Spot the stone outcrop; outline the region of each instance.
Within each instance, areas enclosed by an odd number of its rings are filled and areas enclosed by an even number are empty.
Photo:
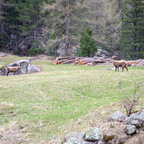
[[[98,141],[103,139],[103,134],[101,129],[97,128],[88,128],[88,130],[87,130],[85,135],[84,138],[86,141]]]
[[[117,121],[121,122],[125,120],[126,119],[126,115],[120,112],[121,111],[116,111],[115,113],[111,114],[109,118],[108,119],[109,123],[111,121]]]
[[[137,129],[136,128],[134,125],[128,125],[126,129],[126,134],[131,135],[135,133]]]
[[[118,111],[110,115],[109,119],[108,117],[108,122],[104,123],[103,124],[100,128],[88,128],[86,132],[85,133],[75,134],[68,138],[65,144],[143,144],[144,140],[144,110],[133,114],[132,114],[128,117],[126,117],[126,115]]]
[[[14,63],[9,64],[5,66],[2,70],[0,75],[3,76],[5,75],[6,69],[8,67],[14,67],[18,65],[19,64],[20,65],[20,69],[16,72],[17,75],[24,74],[28,74],[33,73],[40,72],[40,68],[39,70],[35,65],[31,64],[29,60],[19,60],[21,61],[17,61]],[[13,72],[10,72],[9,75],[13,75]]]

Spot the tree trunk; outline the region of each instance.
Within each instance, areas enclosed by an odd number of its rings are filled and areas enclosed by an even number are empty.
[[[67,0],[68,9],[67,10],[67,24],[66,37],[65,50],[65,55],[71,55],[70,51],[71,47],[70,38],[70,0]]]
[[[2,17],[2,4],[1,0],[0,1],[0,34],[2,34],[2,19],[1,21]]]
[[[36,29],[34,29],[33,32],[33,40],[32,44],[33,48],[36,48],[34,44],[35,39],[36,41],[37,35],[36,37],[37,33]]]
[[[36,29],[34,29],[33,34],[33,39],[35,40],[37,36],[36,37],[37,33]]]
[[[119,0],[119,4],[120,14],[120,18],[123,19],[123,18],[122,5],[123,1],[121,0]]]
[[[18,36],[16,34],[15,44],[16,42],[15,51],[19,50],[18,49]]]

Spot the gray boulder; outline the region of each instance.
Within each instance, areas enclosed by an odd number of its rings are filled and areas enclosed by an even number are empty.
[[[93,144],[89,142],[83,140],[84,134],[85,133],[78,133],[74,134],[70,136],[65,144]]]
[[[99,128],[88,128],[85,135],[84,139],[87,141],[96,141],[104,139],[103,138],[103,134],[101,129]]]
[[[134,125],[128,125],[126,129],[126,134],[131,135],[135,133],[137,129],[136,128]]]
[[[131,124],[131,121],[134,119],[131,117],[126,117],[126,119],[124,121],[125,124]]]
[[[96,55],[96,56],[101,57],[108,57],[109,55],[110,54],[106,51],[101,49],[98,49]]]
[[[6,68],[9,67],[14,67],[18,65],[19,64],[21,68],[16,72],[17,75],[24,74],[28,74],[38,72],[40,72],[40,69],[39,69],[34,65],[31,64],[29,60],[19,60],[21,61],[17,61],[14,63],[9,64],[4,67],[1,72],[1,75],[5,75],[6,71]],[[11,73],[10,71],[9,75],[13,75],[12,71]]]
[[[142,125],[142,121],[140,120],[133,120],[132,119],[131,124],[137,126],[135,127],[140,128]]]
[[[142,111],[143,112],[134,113],[130,115],[130,116],[126,118],[124,122],[127,124],[131,124],[137,126],[135,127],[140,128],[144,122],[143,116],[144,112]]]
[[[143,120],[144,122],[144,109],[139,115]]]
[[[109,118],[108,119],[109,123],[111,121],[117,121],[122,122],[126,119],[126,115],[120,112],[121,111],[116,111],[115,113],[111,114]]]
[[[106,144],[104,141],[100,140],[99,139],[98,144]]]

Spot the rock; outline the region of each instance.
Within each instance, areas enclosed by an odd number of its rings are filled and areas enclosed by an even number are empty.
[[[121,122],[125,120],[126,119],[126,115],[120,112],[121,111],[116,111],[115,113],[111,114],[109,118],[108,119],[109,123],[111,121],[117,121]]]
[[[137,126],[135,127],[140,128],[142,125],[142,121],[140,120],[133,120],[132,119],[131,124]]]
[[[126,129],[126,134],[131,135],[135,133],[137,129],[136,128],[134,125],[128,125]]]
[[[40,72],[40,69],[39,69],[34,65],[31,64],[29,60],[19,60],[21,61],[17,61],[14,63],[9,64],[2,69],[1,74],[1,75],[5,75],[6,69],[8,67],[13,67],[18,65],[16,64],[19,64],[21,68],[15,73],[18,74],[28,74],[38,72]],[[10,72],[9,75],[13,75],[14,74]]]
[[[144,122],[144,109],[139,115],[143,120]]]
[[[84,139],[83,141],[84,133],[76,133],[78,134],[74,134],[70,136],[65,144],[92,144],[92,143],[84,141]]]
[[[140,127],[141,127],[144,121],[143,116],[144,116],[144,112],[142,110],[141,114],[140,112],[131,114],[130,117],[127,117],[124,122],[127,124],[131,124],[134,125],[139,128]]]
[[[65,47],[65,43],[61,42],[63,43],[61,43],[58,45],[57,54],[61,56],[65,56],[66,54]],[[75,46],[73,46],[69,49],[68,50],[68,54],[72,56],[74,56],[74,53],[76,53],[77,49]]]
[[[109,54],[107,51],[100,49],[98,49],[96,55],[96,56],[101,57],[105,57],[105,58],[110,55]]]
[[[39,69],[34,65],[31,64],[28,68],[28,73],[33,73],[40,72],[40,69]]]
[[[101,140],[100,141],[99,139],[98,144],[105,144],[105,142]]]
[[[2,52],[0,52],[0,57],[4,57],[8,55]]]
[[[103,138],[103,134],[100,128],[88,128],[88,130],[86,132],[84,139],[87,141],[93,141],[102,140]]]
[[[126,117],[126,119],[124,121],[125,124],[131,124],[132,119],[133,121],[132,117]]]

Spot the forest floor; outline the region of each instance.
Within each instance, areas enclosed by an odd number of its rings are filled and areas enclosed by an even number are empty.
[[[135,83],[141,83],[141,87],[138,91],[139,94],[144,87],[144,67],[140,66],[133,67],[129,67],[129,73],[126,70],[118,72],[108,70],[109,68],[113,68],[112,64],[106,65],[89,66],[67,65],[52,65],[51,61],[52,57],[43,56],[39,59],[35,59],[32,63],[42,70],[40,73],[22,75],[18,75],[6,77],[6,76],[0,77],[1,81],[0,86],[0,143],[13,144],[17,143],[28,144],[59,144],[69,135],[76,132],[81,132],[90,127],[96,127],[105,122],[110,114],[118,110],[125,113],[121,100],[126,96],[132,96]],[[20,57],[10,55],[0,58],[0,65],[3,66],[21,59],[32,59],[29,57]],[[139,103],[135,108],[135,110],[139,110],[144,109],[143,105],[144,99],[141,95]],[[119,87],[119,83],[122,83],[125,93],[121,92]]]

